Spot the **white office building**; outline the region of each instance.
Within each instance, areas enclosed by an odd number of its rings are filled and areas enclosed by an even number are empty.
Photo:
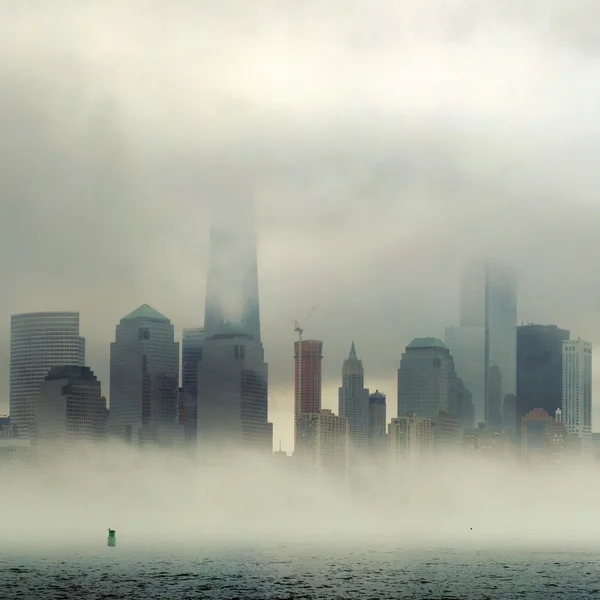
[[[568,433],[579,435],[583,454],[590,455],[592,451],[591,422],[592,394],[592,343],[579,339],[562,341],[562,418]]]

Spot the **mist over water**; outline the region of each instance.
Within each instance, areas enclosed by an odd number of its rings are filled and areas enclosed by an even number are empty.
[[[596,546],[600,537],[600,524],[596,518],[600,497],[597,466],[590,464],[562,468],[551,465],[524,465],[504,459],[496,461],[467,457],[421,465],[418,470],[396,467],[355,469],[349,481],[323,477],[319,479],[298,469],[291,458],[281,461],[246,454],[204,461],[196,455],[178,451],[168,456],[112,444],[69,459],[47,456],[43,464],[2,468],[2,509],[4,517],[0,551],[90,548],[105,546],[108,527],[116,529],[118,549],[180,549],[258,546],[277,544],[304,544],[342,547],[375,543],[380,547],[409,548],[446,547],[467,549],[524,546],[547,548]]]

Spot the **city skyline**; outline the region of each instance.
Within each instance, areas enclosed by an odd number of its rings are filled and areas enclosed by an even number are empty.
[[[0,122],[7,136],[2,140],[0,264],[4,292],[0,300],[0,339],[9,340],[9,315],[40,310],[79,310],[82,315],[82,333],[88,340],[88,361],[103,384],[108,384],[108,348],[116,321],[134,307],[146,302],[171,318],[179,341],[181,329],[203,326],[210,206],[230,194],[222,179],[237,179],[256,203],[259,241],[262,329],[276,430],[285,429],[293,393],[291,384],[293,323],[319,302],[304,335],[325,342],[323,407],[336,408],[340,364],[354,338],[365,366],[365,386],[395,396],[395,372],[403,348],[416,336],[444,337],[444,327],[457,322],[459,263],[470,255],[495,257],[516,266],[520,283],[518,322],[552,323],[599,345],[597,302],[600,287],[592,260],[599,252],[596,160],[600,139],[592,123],[598,92],[594,61],[588,53],[590,17],[570,8],[529,8],[528,18],[515,29],[514,15],[498,3],[497,26],[491,29],[483,10],[468,18],[453,4],[432,12],[417,2],[383,20],[368,3],[343,14],[315,3],[305,5],[302,19],[283,6],[278,14],[290,45],[273,30],[274,24],[241,2],[235,16],[253,36],[239,35],[238,25],[215,9],[201,28],[178,9],[168,12],[174,25],[162,34],[160,46],[138,33],[136,10],[78,5],[57,15],[46,9],[27,16],[25,8],[13,9],[0,25],[10,46],[0,69],[6,85]],[[0,389],[7,390],[9,351],[7,343],[0,344]],[[49,34],[71,17],[77,20],[77,39]],[[156,8],[143,14],[162,23],[165,10]],[[106,57],[120,52],[119,68],[107,68]],[[6,394],[0,394],[0,412],[8,412]],[[229,211],[234,216],[244,203],[236,199]],[[594,367],[594,384],[600,385],[600,365]],[[226,43],[227,56],[211,50]],[[363,27],[375,33],[363,40]]]

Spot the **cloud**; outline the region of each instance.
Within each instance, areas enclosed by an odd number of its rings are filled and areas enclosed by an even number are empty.
[[[87,4],[65,1],[61,10],[0,1],[0,34],[7,45],[0,62],[0,274],[3,283],[0,308],[5,320],[0,385],[8,390],[8,317],[13,312],[60,308],[81,310],[90,363],[108,388],[108,346],[119,318],[146,301],[171,318],[178,328],[202,324],[210,208],[232,179],[245,181],[238,203],[257,202],[263,334],[277,416],[291,410],[293,320],[320,303],[304,335],[324,339],[326,384],[335,386],[351,340],[355,339],[370,380],[387,391],[393,406],[395,370],[404,346],[416,335],[443,335],[444,326],[457,321],[458,268],[465,255],[488,254],[516,262],[520,277],[519,319],[555,323],[595,342],[600,339],[597,311],[600,284],[596,271],[598,209],[596,165],[600,156],[598,34],[591,24],[599,9],[594,2],[527,1],[321,2],[182,2],[172,6],[154,1]]]

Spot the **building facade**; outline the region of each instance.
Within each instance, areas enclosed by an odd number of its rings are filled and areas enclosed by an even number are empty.
[[[364,372],[362,361],[358,359],[354,343],[352,342],[348,358],[344,360],[342,371],[342,387],[339,388],[338,395],[339,416],[348,420],[350,436],[349,443],[351,456],[366,457],[369,443],[369,390],[364,387]]]
[[[543,325],[529,324],[517,327],[517,365],[516,420],[519,424],[523,417],[531,411],[537,408],[541,409],[553,416],[558,408],[562,407],[562,374],[563,342],[569,340],[570,332],[553,325]]]
[[[386,395],[377,390],[369,396],[369,421],[368,434],[369,452],[372,457],[380,457],[387,456],[388,449],[387,432],[386,399]]]
[[[484,421],[491,429],[501,429],[503,425],[502,407],[506,395],[516,395],[516,334],[517,312],[516,280],[512,270],[491,261],[470,261],[464,268],[461,281],[461,303],[460,326],[447,332],[447,340],[457,363],[457,373],[473,395],[476,423]],[[483,370],[480,362],[483,355]]]
[[[39,394],[40,385],[52,367],[66,364],[83,366],[85,362],[85,341],[79,331],[79,312],[40,312],[14,315],[11,318],[10,367],[10,418],[18,437],[28,437],[35,434],[35,407]]]
[[[388,429],[389,459],[392,464],[399,464],[412,467],[418,467],[432,458],[435,447],[435,436],[431,419],[420,417],[410,413],[392,419]]]
[[[199,365],[202,359],[204,340],[204,328],[188,328],[182,330],[182,397],[185,398],[185,406],[186,422],[185,426],[186,440],[195,443],[197,431],[197,407],[198,375]]]
[[[457,416],[458,411],[457,400],[457,378],[453,360],[448,348],[440,339],[429,338],[415,338],[407,347],[402,356],[398,373],[398,415],[402,416],[409,413],[422,417],[433,419],[440,412],[445,412]]]
[[[169,319],[151,307],[145,304],[123,318],[117,326],[115,340],[111,345],[110,356],[110,403],[109,434],[126,442],[140,445],[170,443],[175,439],[180,440],[184,434],[179,426],[178,406],[179,402],[179,344],[174,341],[174,328]]]
[[[299,443],[294,457],[303,467],[320,476],[326,475],[346,478],[348,465],[349,443],[349,425],[346,418],[335,415],[330,410],[324,409],[317,413],[306,413],[301,415],[298,422],[299,426]]]
[[[100,383],[90,368],[74,365],[67,365],[52,368],[40,386],[40,392],[36,405],[36,446],[41,450],[42,448],[63,453],[74,454],[84,446],[104,441],[106,437],[107,414],[106,399],[102,396]]]
[[[592,453],[592,436],[591,432],[592,416],[592,343],[578,339],[562,341],[562,418],[567,431],[578,436],[580,441],[583,454],[589,457]]]
[[[268,420],[268,369],[261,340],[256,239],[249,224],[236,228],[224,221],[221,227],[214,226],[211,230],[204,327],[204,338],[202,358],[198,371],[197,412],[197,442],[202,452],[234,453],[244,449],[272,454],[273,449],[273,426]]]
[[[295,447],[297,446],[299,437],[299,426],[298,421],[302,414],[321,413],[322,373],[323,342],[316,340],[303,340],[294,344],[295,374],[294,403],[294,427]]]

